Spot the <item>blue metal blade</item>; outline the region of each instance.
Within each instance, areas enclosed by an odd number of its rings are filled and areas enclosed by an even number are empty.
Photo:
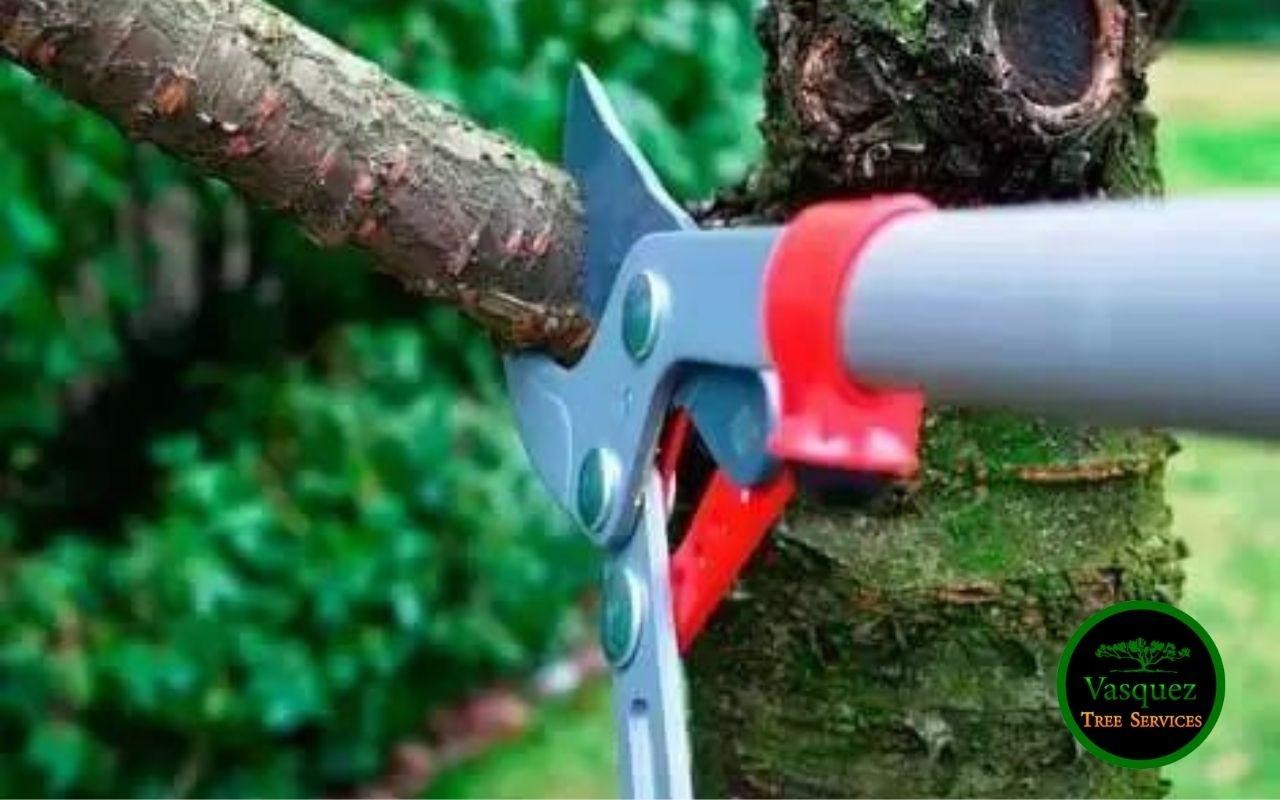
[[[584,304],[596,322],[600,320],[620,267],[634,244],[648,234],[696,227],[690,218],[666,190],[622,125],[597,77],[587,66],[579,64],[571,81],[565,136],[564,165],[577,182],[585,203],[587,231],[583,291]]]

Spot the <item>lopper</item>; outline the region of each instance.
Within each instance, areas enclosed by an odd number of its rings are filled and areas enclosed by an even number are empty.
[[[619,123],[594,75],[580,66],[570,90],[565,159],[586,200],[585,302],[599,328],[583,359],[568,369],[542,353],[514,353],[504,366],[522,440],[538,476],[605,554],[600,638],[613,672],[622,789],[630,797],[691,797],[692,793],[681,653],[688,649],[795,491],[798,478],[813,472],[905,479],[916,473],[925,401],[998,408],[1093,423],[1192,428],[1257,437],[1280,436],[1280,197],[1193,202],[1099,203],[958,211],[937,211],[924,199],[908,195],[817,205],[784,226],[701,231],[667,193]],[[668,532],[679,452],[692,428],[700,435],[717,469],[673,555]]]

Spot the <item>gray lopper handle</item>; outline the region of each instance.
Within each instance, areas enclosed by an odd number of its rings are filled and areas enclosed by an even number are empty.
[[[931,401],[1007,409],[1088,422],[1182,427],[1255,436],[1280,437],[1280,197],[1246,200],[1040,206],[916,215],[888,226],[869,243],[845,294],[842,333],[846,367],[861,381],[875,385],[922,388]]]

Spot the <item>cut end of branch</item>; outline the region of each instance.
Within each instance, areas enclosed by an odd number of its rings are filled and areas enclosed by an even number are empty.
[[[1092,86],[1095,63],[1095,45],[1099,30],[1098,6],[1095,0],[998,0],[994,7],[995,21],[1001,49],[1009,65],[1012,78],[1030,99],[1047,106],[1059,106],[1078,101]]]
[[[764,132],[768,161],[752,179],[757,208],[772,218],[784,218],[799,205],[834,196],[891,192],[909,188],[948,206],[1140,194],[1156,183],[1151,129],[1143,126],[1144,69],[1151,36],[1143,13],[1153,3],[1177,0],[923,0],[924,34],[889,17],[864,11],[873,4],[815,4],[808,0],[770,0],[761,19],[760,34],[768,59]]]
[[[1030,116],[1050,128],[1064,128],[1095,115],[1115,100],[1119,93],[1127,15],[1118,0],[997,0],[992,5],[992,30],[996,38],[994,50],[1003,80],[1009,89],[1025,98]]]

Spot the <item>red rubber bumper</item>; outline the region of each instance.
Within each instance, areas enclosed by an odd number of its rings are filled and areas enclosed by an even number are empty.
[[[783,461],[838,470],[907,477],[917,473],[919,440],[924,406],[923,394],[917,391],[881,390],[863,384],[846,370],[841,346],[841,307],[849,282],[855,281],[860,254],[880,229],[905,215],[931,211],[934,207],[922,197],[903,195],[860,201],[822,204],[806,210],[787,227],[772,258],[766,278],[764,318],[769,351],[777,371],[781,394],[781,419],[768,444],[772,453]]]

